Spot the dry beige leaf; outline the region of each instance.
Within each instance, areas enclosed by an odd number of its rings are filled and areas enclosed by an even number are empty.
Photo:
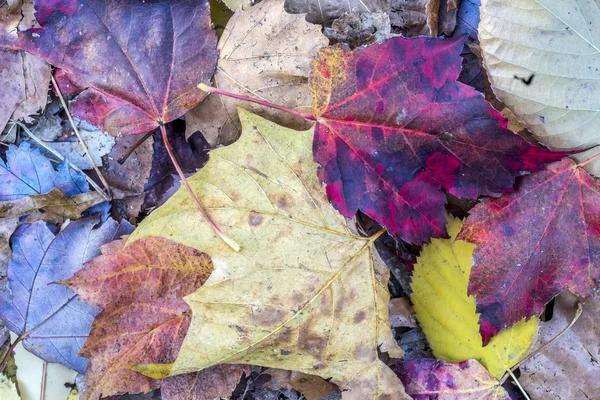
[[[321,34],[320,27],[307,23],[302,15],[292,15],[285,12],[280,0],[266,0],[244,11],[239,9],[230,20],[219,42],[220,55],[214,79],[215,86],[226,91],[258,98],[302,112],[311,112],[311,97],[308,81],[311,63],[320,48],[328,44],[327,38]],[[241,129],[236,109],[240,101],[223,96],[211,95],[197,107],[186,114],[186,138],[197,131],[201,131],[211,145],[232,143],[239,137]],[[287,113],[245,102],[243,106],[251,111],[276,122],[281,125],[296,129],[307,129],[310,125],[307,121]]]
[[[263,386],[271,390],[289,389],[293,389],[303,394],[307,400],[321,400],[333,394],[338,390],[337,386],[318,376],[306,374],[301,372],[276,369],[271,368],[263,372],[269,375],[273,378]]]
[[[600,0],[482,0],[481,21],[479,28],[479,37],[486,69],[495,94],[540,141],[554,149],[584,149],[600,143]],[[594,175],[600,175],[600,162],[596,161],[585,166]],[[596,148],[577,157],[582,160],[600,151]]]
[[[325,191],[317,177],[312,154],[313,129],[302,131],[287,129],[240,109],[244,133],[234,145],[212,151],[209,163],[188,181],[215,222],[243,247],[237,253],[216,236],[208,223],[196,212],[188,195],[182,189],[144,220],[129,239],[129,243],[147,236],[161,236],[195,248],[211,257],[215,269],[204,285],[184,299],[192,308],[192,320],[175,364],[136,365],[134,369],[154,378],[196,371],[220,364],[249,364],[296,371],[328,378],[342,389],[345,400],[385,399],[392,400],[407,399],[398,378],[378,357],[379,349],[395,358],[403,355],[392,334],[387,307],[389,269],[373,263],[372,244],[383,231],[369,238],[355,236],[348,231],[345,219],[328,202]]]
[[[369,12],[383,11],[389,13],[390,9],[388,0],[346,0],[342,1],[338,0],[285,0],[285,9],[288,13],[299,14],[306,14],[306,20],[312,23],[329,25],[334,20],[346,13]]]
[[[409,300],[406,296],[401,298],[390,299],[388,306],[390,322],[391,327],[416,327],[417,325],[415,321],[414,312]]]
[[[534,356],[520,367],[521,374],[519,381],[533,399],[555,400],[578,399],[597,399],[600,391],[600,297],[594,296],[584,306],[582,314],[575,324],[562,336],[546,347],[538,354]],[[549,341],[561,332],[572,320],[577,308],[578,297],[566,292],[556,298],[552,318],[549,322],[540,324],[540,336],[536,348]]]

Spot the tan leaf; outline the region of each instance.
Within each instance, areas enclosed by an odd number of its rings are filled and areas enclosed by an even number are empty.
[[[575,0],[482,0],[481,21],[479,28],[479,38],[486,69],[495,94],[540,141],[554,149],[566,150],[587,148],[600,143],[600,0],[583,1]],[[600,163],[596,161],[585,166],[594,175],[600,175]],[[577,157],[584,160],[599,151],[598,147]]]
[[[521,375],[519,380],[533,399],[555,400],[564,399],[595,399],[600,392],[600,314],[600,297],[594,296],[585,305],[582,314],[575,324],[562,336],[530,359],[520,367]],[[571,322],[576,311],[578,298],[570,293],[566,292],[556,297],[552,319],[548,322],[541,323],[540,336],[536,348],[552,339]]]
[[[196,211],[188,195],[181,190],[143,221],[130,238],[133,242],[147,236],[162,236],[195,248],[211,257],[215,270],[203,286],[185,298],[192,310],[192,322],[175,364],[138,364],[134,369],[150,376],[159,377],[196,371],[223,363],[256,365],[297,371],[329,378],[341,388],[345,399],[406,399],[399,379],[378,357],[378,349],[399,358],[403,353],[393,338],[387,310],[389,269],[375,267],[372,260],[372,244],[379,234],[369,238],[352,235],[346,227],[345,220],[329,203],[316,174],[317,165],[312,160],[312,129],[300,132],[285,128],[240,109],[243,134],[235,144],[212,151],[209,163],[190,179],[190,184],[216,223],[242,246],[240,253],[231,250]]]
[[[302,112],[311,112],[311,96],[308,84],[308,79],[311,63],[320,48],[328,44],[327,38],[321,34],[321,28],[306,22],[303,15],[293,15],[285,13],[281,0],[266,0],[244,11],[239,9],[230,20],[219,42],[220,55],[214,79],[215,86],[227,91],[250,96],[261,99]],[[186,137],[197,131],[202,132],[211,145],[228,144],[236,140],[241,131],[236,109],[241,102],[227,97],[212,95],[197,107],[186,114]],[[287,113],[244,102],[244,107],[285,126],[297,129],[307,129],[310,125],[307,121]]]
[[[272,390],[279,390],[280,388],[289,389],[294,389],[303,394],[307,400],[321,400],[336,392],[337,386],[320,377],[299,372],[276,369],[271,368],[263,372],[274,378],[266,384],[264,386]]]
[[[414,319],[414,312],[408,298],[404,297],[405,298],[395,298],[390,300],[388,306],[391,327],[416,327],[417,325]]]

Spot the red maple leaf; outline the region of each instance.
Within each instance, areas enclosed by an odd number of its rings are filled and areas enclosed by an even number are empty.
[[[497,199],[486,199],[472,209],[458,238],[477,244],[473,254],[474,262],[469,284],[469,295],[475,295],[484,345],[499,331],[523,319],[540,314],[551,299],[565,289],[584,297],[590,296],[597,289],[600,276],[600,185],[583,169],[567,158],[547,166],[544,170],[523,178],[515,192]]]
[[[457,197],[475,199],[480,195],[495,196],[512,190],[515,177],[526,171],[536,171],[546,163],[560,159],[565,153],[556,153],[534,146],[507,129],[506,120],[474,89],[457,81],[461,66],[462,38],[446,39],[419,38],[407,39],[397,37],[377,45],[350,50],[341,46],[322,49],[313,65],[313,72],[310,80],[314,94],[313,109],[317,121],[313,147],[315,161],[321,165],[319,176],[327,185],[327,193],[331,202],[344,215],[351,218],[359,209],[383,225],[396,239],[418,244],[428,241],[432,237],[446,237],[444,207],[446,203],[446,191]]]

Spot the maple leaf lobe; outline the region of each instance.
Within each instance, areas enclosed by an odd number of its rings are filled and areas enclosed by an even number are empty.
[[[475,296],[480,319],[481,331],[484,343],[505,327],[513,325],[521,319],[539,315],[554,296],[567,289],[580,296],[587,297],[593,294],[598,287],[600,275],[600,185],[584,169],[577,167],[573,160],[567,158],[548,165],[544,170],[523,178],[519,184],[518,191],[496,199],[487,199],[473,208],[458,238],[478,245],[473,254],[474,263],[468,293]]]
[[[313,151],[316,162],[320,164],[319,176],[327,185],[327,194],[333,205],[347,217],[353,216],[359,209],[385,226],[396,239],[419,244],[427,241],[432,237],[446,237],[443,207],[446,202],[445,191],[458,197],[474,199],[481,195],[495,195],[512,190],[515,177],[525,172],[539,169],[546,163],[561,158],[565,153],[555,153],[533,146],[507,129],[507,122],[476,90],[456,81],[460,72],[463,38],[445,39],[419,38],[415,39],[393,38],[381,44],[352,50],[340,46],[322,49],[313,65],[311,84],[313,92],[313,110],[318,120],[315,129]]]

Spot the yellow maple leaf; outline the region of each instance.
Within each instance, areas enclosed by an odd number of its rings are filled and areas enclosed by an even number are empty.
[[[460,220],[449,217],[448,228],[451,239],[433,239],[431,243],[424,246],[414,269],[411,286],[413,292],[411,296],[417,318],[436,357],[451,362],[458,362],[470,359],[475,359],[485,366],[492,375],[499,378],[525,355],[532,344],[538,328],[538,319],[534,318],[527,322],[521,321],[511,328],[501,332],[491,340],[487,346],[483,348],[475,305],[475,299],[467,294],[472,255],[475,245],[455,239],[463,224]]]
[[[344,399],[408,399],[397,376],[378,357],[378,348],[397,358],[403,354],[393,337],[389,323],[387,284],[390,270],[375,266],[372,259],[372,244],[382,232],[370,238],[355,236],[348,231],[345,220],[329,203],[316,174],[317,167],[312,158],[312,129],[300,132],[285,128],[240,109],[243,134],[233,145],[210,152],[210,162],[190,180],[190,184],[216,223],[243,246],[239,253],[231,250],[202,218],[185,192],[180,191],[143,221],[131,237],[130,242],[146,236],[161,236],[198,249],[211,257],[215,269],[206,283],[196,292],[185,298],[193,312],[191,325],[175,363],[166,365],[136,365],[135,370],[156,378],[201,370],[217,364],[250,364],[297,371],[329,378],[344,390]]]

